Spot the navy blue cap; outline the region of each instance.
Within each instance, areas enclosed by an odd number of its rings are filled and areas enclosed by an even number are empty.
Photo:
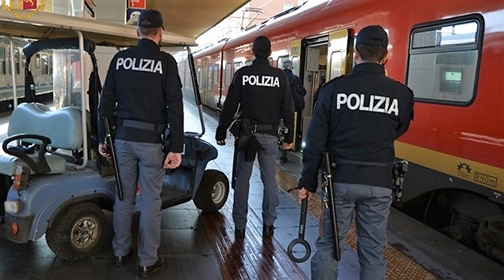
[[[150,9],[142,11],[138,18],[137,26],[147,28],[158,28],[160,27],[164,29],[163,23],[163,19],[162,15],[159,11]]]
[[[271,43],[269,39],[265,36],[259,36],[255,38],[253,43],[253,47],[252,47],[255,52],[262,53],[268,53],[271,49]]]
[[[372,46],[387,47],[388,45],[388,36],[384,29],[381,26],[377,25],[370,25],[372,26],[367,26],[360,30],[357,35],[356,44],[362,44]]]

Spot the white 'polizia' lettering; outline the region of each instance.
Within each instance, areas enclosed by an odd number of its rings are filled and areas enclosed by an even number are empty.
[[[130,70],[148,72],[163,74],[163,69],[161,61],[154,60],[141,58],[141,59],[127,57],[122,59],[122,57],[117,59],[116,64],[116,70],[119,70],[121,67],[126,70]]]
[[[242,85],[244,86],[248,83],[249,85],[256,86],[276,87],[280,87],[280,85],[279,78],[274,76],[269,76],[249,75],[243,75],[242,78]]]
[[[344,93],[338,93],[336,97],[336,108],[339,109],[344,105],[350,110],[354,110],[376,112],[380,113],[393,114],[397,116],[399,115],[398,99],[376,95],[371,95],[367,97],[363,94],[359,95],[355,93],[348,94]]]

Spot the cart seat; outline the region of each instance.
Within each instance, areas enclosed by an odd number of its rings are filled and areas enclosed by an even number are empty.
[[[17,165],[21,165],[29,167],[32,173],[39,174],[57,174],[64,173],[66,168],[66,159],[62,156],[47,152],[47,148],[67,150],[77,150],[81,148],[83,143],[83,136],[81,116],[81,109],[74,107],[66,107],[58,110],[52,111],[44,104],[36,103],[22,103],[14,109],[9,122],[8,133],[8,138],[4,141],[2,149],[0,153],[0,174],[13,176]],[[40,149],[27,149],[25,144],[34,144]],[[20,141],[24,142],[25,146],[15,146]]]

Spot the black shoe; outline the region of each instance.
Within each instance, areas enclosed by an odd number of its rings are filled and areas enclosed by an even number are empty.
[[[159,270],[163,264],[164,260],[162,257],[158,257],[158,260],[153,265],[149,266],[139,266],[138,269],[138,276],[142,278],[146,278],[153,274],[155,272]]]
[[[132,258],[133,254],[133,249],[130,249],[129,253],[124,256],[114,256],[114,265],[117,267],[123,266],[128,260]]]
[[[237,229],[235,229],[235,237],[242,238],[246,237],[245,236],[245,229],[241,230]]]
[[[263,237],[268,237],[273,236],[274,232],[274,226],[268,226],[264,225],[263,228]]]

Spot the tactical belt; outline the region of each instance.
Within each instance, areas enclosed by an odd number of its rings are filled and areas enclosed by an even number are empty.
[[[373,162],[359,161],[343,159],[337,159],[336,162],[336,164],[342,164],[355,165],[368,166],[387,167],[392,167],[393,162]]]
[[[133,128],[151,131],[153,131],[156,133],[163,133],[167,127],[167,125],[158,125],[151,123],[134,120],[128,119],[124,119],[120,121],[120,125],[118,126]]]

